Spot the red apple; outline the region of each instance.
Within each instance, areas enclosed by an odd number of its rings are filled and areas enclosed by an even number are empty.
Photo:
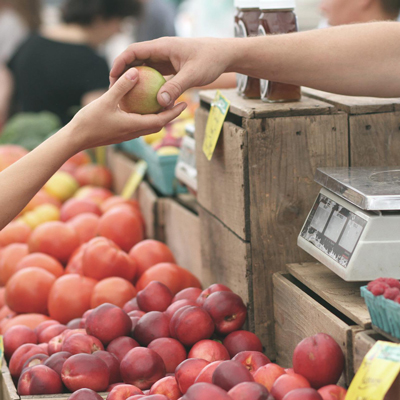
[[[207,383],[196,383],[189,388],[187,392],[182,398],[182,400],[204,400],[208,399],[217,400],[232,400],[232,398],[228,395],[226,391],[215,385]]]
[[[109,383],[109,370],[105,362],[99,358],[89,354],[81,354],[73,355],[66,360],[62,368],[61,377],[64,384],[70,391],[75,391],[84,388],[92,389],[97,392],[105,391]]]
[[[139,347],[139,343],[138,343],[133,339],[130,337],[125,336],[121,336],[113,340],[107,347],[107,351],[115,355],[119,361],[120,363],[122,360],[129,351],[137,347]]]
[[[253,374],[262,366],[267,364],[271,362],[268,357],[263,354],[263,353],[256,351],[245,351],[238,353],[233,359],[234,361],[238,361],[241,363]]]
[[[70,400],[103,400],[103,399],[99,394],[94,391],[93,390],[84,388],[85,389],[80,389],[71,394],[71,396],[67,399]]]
[[[43,330],[38,334],[38,342],[41,343],[47,343],[53,338],[58,335],[59,335],[67,329],[67,326],[62,324],[55,324],[50,326],[49,326]]]
[[[203,368],[198,375],[195,380],[195,383],[205,382],[206,383],[212,383],[212,376],[215,370],[223,361],[214,361]]]
[[[244,382],[254,382],[252,375],[244,365],[237,361],[223,361],[215,370],[212,377],[213,384],[218,386],[227,391],[228,391],[238,384]]]
[[[246,320],[247,313],[247,309],[240,297],[232,292],[224,291],[220,291],[212,294],[207,298],[203,306],[203,307],[209,314],[213,320],[216,326],[216,331],[222,335],[226,335],[241,328]]]
[[[36,365],[24,371],[19,379],[18,384],[18,394],[23,396],[28,395],[36,395],[55,394],[62,393],[63,387],[60,376],[53,370],[43,365]]]
[[[212,340],[203,340],[196,343],[192,348],[189,353],[188,358],[197,358],[204,359],[209,362],[229,360],[231,359],[227,350],[220,342]]]
[[[201,340],[210,338],[214,332],[215,326],[210,316],[203,308],[196,306],[186,306],[176,311],[171,319],[170,324],[170,330],[171,336],[179,340],[183,345],[190,346]]]
[[[231,289],[226,286],[222,284],[213,284],[203,291],[200,294],[196,301],[198,306],[203,306],[208,297],[212,294],[221,291],[225,291],[232,292]]]
[[[111,189],[112,181],[112,176],[111,172],[107,167],[97,164],[85,164],[78,167],[75,171],[74,176],[78,182],[80,186],[85,186],[89,185],[99,187],[103,187],[107,189]]]
[[[329,385],[323,387],[318,390],[318,392],[321,396],[323,400],[345,400],[346,395],[348,391],[344,388],[336,385]]]
[[[166,373],[174,373],[177,366],[187,358],[187,353],[185,348],[180,342],[175,339],[171,338],[161,338],[153,341],[148,345],[148,348],[155,351],[163,359],[166,369]]]
[[[172,303],[167,309],[164,313],[170,319],[171,319],[175,312],[181,308],[182,308],[185,306],[196,306],[196,303],[190,300],[184,299],[183,299]]]
[[[146,348],[137,347],[129,351],[128,353],[121,362],[120,367],[121,374],[124,382],[134,385],[142,389],[149,389],[155,382],[164,377],[165,377],[166,371],[164,363],[161,357],[153,350]]]
[[[73,355],[67,352],[59,352],[57,353],[52,355],[47,359],[45,360],[44,365],[52,369],[56,372],[61,376],[61,373],[64,362],[70,357]]]
[[[12,355],[18,348],[24,344],[37,344],[37,336],[35,332],[31,329],[25,326],[21,325],[16,325],[7,330],[3,337],[4,348],[4,352],[7,359],[9,359]]]
[[[149,312],[140,318],[135,328],[133,336],[135,340],[139,342],[141,345],[146,346],[156,339],[166,337],[170,337],[169,326],[169,320],[167,316],[163,313],[158,311]]]
[[[205,360],[201,359],[187,359],[177,366],[175,373],[175,379],[177,380],[180,391],[185,394],[189,388],[195,381],[197,377],[204,367],[210,363]]]
[[[267,400],[269,395],[268,391],[265,387],[260,384],[253,382],[242,382],[231,389],[228,393],[233,400],[249,400],[247,399],[256,400]]]
[[[101,351],[101,350],[93,353],[94,357],[98,357],[104,361],[108,367],[110,374],[109,384],[112,384],[117,383],[122,381],[122,379],[120,373],[120,363],[116,356],[106,351]]]
[[[10,359],[9,368],[11,375],[14,379],[18,379],[21,374],[23,366],[28,359],[34,355],[39,354],[45,354],[45,351],[37,345],[33,344],[24,344],[18,348],[13,354]]]
[[[163,378],[158,381],[151,387],[150,391],[150,395],[161,394],[166,396],[170,400],[178,400],[182,395],[175,377],[171,376]]]
[[[105,303],[93,310],[86,319],[86,323],[85,325],[87,333],[99,339],[104,345],[108,345],[113,340],[121,336],[127,336],[131,332],[132,324],[130,318],[124,310],[114,305]]]
[[[298,374],[286,374],[281,376],[277,379],[273,385],[270,394],[277,400],[283,400],[286,394],[293,390],[303,388],[310,388],[310,385],[306,378]]]
[[[300,389],[295,389],[286,394],[283,400],[323,400],[321,396],[315,389],[309,388],[298,388]]]
[[[253,375],[255,382],[259,383],[266,387],[270,392],[274,383],[278,378],[286,373],[284,369],[278,365],[273,363],[269,363],[257,369]]]
[[[296,347],[293,356],[293,368],[295,372],[302,375],[309,380],[311,387],[318,389],[324,386],[337,383],[344,369],[344,356],[341,348],[331,336],[323,333],[320,333],[314,336],[309,337],[300,342]]]
[[[247,331],[242,330],[240,331],[236,331],[231,333],[224,339],[223,344],[227,349],[231,357],[233,357],[237,354],[243,351],[255,351],[262,352],[263,348],[262,344],[260,340],[254,333]]]
[[[107,400],[124,400],[132,396],[137,395],[142,395],[143,393],[139,388],[133,385],[127,384],[121,384],[123,385],[118,385],[113,388],[109,393],[107,397]]]
[[[156,281],[152,281],[142,290],[137,293],[137,303],[140,309],[146,312],[155,311],[165,311],[172,302],[173,297],[172,293],[168,287],[162,283]]]
[[[100,340],[93,336],[87,335],[77,334],[67,338],[64,342],[62,346],[62,350],[70,353],[74,355],[75,354],[84,353],[91,354],[95,352],[101,350],[105,350]]]
[[[202,289],[193,287],[189,287],[189,288],[184,289],[177,293],[174,297],[172,301],[174,304],[176,301],[183,300],[188,300],[193,302],[197,302],[196,301],[201,294],[202,293]]]
[[[37,354],[32,356],[23,364],[22,370],[23,372],[26,368],[30,368],[36,365],[44,364],[45,360],[46,360],[50,357],[48,355],[44,354]]]

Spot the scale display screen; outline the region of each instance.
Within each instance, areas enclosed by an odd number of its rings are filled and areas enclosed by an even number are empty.
[[[355,248],[360,238],[367,223],[367,221],[329,198],[320,193],[310,213],[301,233],[301,237],[311,243],[342,266],[346,268],[353,254]]]

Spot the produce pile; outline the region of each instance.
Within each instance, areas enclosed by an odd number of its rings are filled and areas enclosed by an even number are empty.
[[[91,163],[87,153],[80,153],[67,162],[34,198],[17,219],[0,232],[0,329],[4,336],[4,348],[11,375],[20,395],[35,395],[71,393],[69,400],[88,400],[101,398],[97,392],[109,392],[107,400],[145,399],[154,400],[240,399],[253,400],[343,400],[347,391],[336,385],[344,369],[344,358],[341,348],[329,335],[321,334],[306,339],[297,346],[293,356],[293,369],[285,369],[267,359],[258,336],[243,329],[247,315],[247,309],[241,298],[224,285],[214,284],[204,290],[195,275],[175,264],[174,256],[166,245],[154,240],[145,240],[145,225],[137,202],[116,196],[111,191],[111,173],[107,168]],[[15,146],[0,146],[0,169],[22,156],[26,151]]]
[[[367,289],[375,296],[383,295],[384,298],[388,299],[400,304],[400,283],[397,279],[391,278],[379,278],[375,280],[368,283]]]

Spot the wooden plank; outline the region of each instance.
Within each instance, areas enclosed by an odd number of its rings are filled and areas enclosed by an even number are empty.
[[[266,337],[274,337],[272,293],[272,274],[283,270],[288,262],[313,261],[312,257],[297,246],[297,237],[320,188],[314,181],[314,174],[317,167],[324,166],[348,166],[347,116],[343,113],[338,115],[283,118],[263,120],[245,120],[244,128],[248,131],[249,165],[250,215],[254,305],[256,333]]]
[[[230,112],[238,116],[250,119],[257,118],[267,118],[312,115],[320,115],[335,113],[335,107],[325,102],[311,98],[307,96],[303,96],[302,100],[298,102],[280,103],[266,103],[260,100],[253,100],[245,99],[238,95],[235,89],[230,89],[226,90],[221,90],[221,92],[231,103],[230,108]],[[212,103],[216,94],[216,90],[200,91],[200,97],[202,101],[208,104]]]
[[[400,112],[392,112],[392,113],[357,115],[349,117],[350,137],[350,160],[351,166],[398,166],[400,162]]]
[[[400,339],[395,337],[390,334],[386,332],[380,328],[374,325],[372,325],[373,330],[379,334],[383,337],[384,337],[384,340],[388,340],[392,342],[399,343],[400,343]]]
[[[297,279],[322,298],[349,318],[365,329],[371,329],[371,320],[369,312],[364,300],[360,294],[360,287],[365,285],[365,283],[359,282],[346,282],[325,266],[317,262],[310,263],[287,264],[288,271]]]
[[[245,131],[239,127],[229,122],[225,123],[213,156],[212,160],[208,161],[202,150],[205,133],[205,129],[209,112],[203,108],[199,108],[196,113],[196,159],[198,174],[198,201],[201,206],[208,210],[244,240],[248,239],[249,223],[246,213],[246,192],[248,180],[247,153],[247,136]]]
[[[328,310],[296,285],[296,281],[289,275],[278,273],[273,276],[276,348],[277,352],[277,363],[285,367],[292,367],[292,356],[295,348],[298,343],[305,338],[318,333],[326,333],[333,337],[342,349],[344,353],[346,362],[344,375],[346,384],[350,383],[353,376],[352,345],[352,328],[348,324]]]
[[[124,188],[126,183],[131,175],[135,170],[135,162],[133,161],[123,154],[117,151],[113,147],[109,146],[107,149],[107,164],[111,171],[113,179],[113,188],[115,193],[120,194]]]
[[[1,396],[1,400],[19,400],[20,398],[17,392],[10,373],[4,360],[3,360],[0,379],[1,381],[1,391],[0,389]]]
[[[384,98],[360,97],[341,95],[317,90],[309,88],[303,88],[302,91],[305,95],[334,105],[338,110],[343,111],[351,115],[355,115],[375,113],[380,113],[391,112],[400,110],[400,98]]]
[[[354,335],[353,346],[353,360],[354,372],[357,372],[364,358],[369,351],[375,344],[379,340],[387,340],[378,333],[372,330],[368,330],[366,331],[359,332]]]
[[[145,221],[145,228],[146,238],[153,239],[157,239],[158,230],[157,225],[158,223],[157,218],[157,211],[158,213],[157,205],[159,198],[150,185],[146,182],[142,182],[140,185],[136,194],[136,197],[139,203],[141,211]]]
[[[174,254],[177,264],[189,270],[202,281],[202,270],[200,240],[200,222],[198,216],[172,199],[165,198],[159,200],[159,220],[160,226],[163,231],[163,239]]]

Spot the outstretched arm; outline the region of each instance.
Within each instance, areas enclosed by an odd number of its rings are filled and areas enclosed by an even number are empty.
[[[118,106],[119,101],[129,90],[133,88],[138,78],[138,73],[134,69],[128,71],[107,93],[84,108],[75,116],[71,122],[24,157],[0,173],[0,230],[12,220],[56,171],[72,156],[78,152],[89,148],[118,143],[151,133],[157,132],[170,121],[177,117],[187,106],[183,103],[179,104],[173,108],[156,115],[141,115],[124,113]]]
[[[242,39],[198,39],[164,38],[153,41],[133,44],[116,59],[109,76],[112,85],[128,66],[144,63],[158,69],[164,74],[176,74],[161,89],[158,96],[160,104],[165,105],[172,104],[182,92],[191,87],[201,86],[211,83],[224,72],[237,72],[265,79],[315,88],[341,94],[383,97],[400,97],[400,80],[398,76],[398,70],[400,63],[400,25],[396,22],[376,22],[367,24],[351,25],[307,32]]]

